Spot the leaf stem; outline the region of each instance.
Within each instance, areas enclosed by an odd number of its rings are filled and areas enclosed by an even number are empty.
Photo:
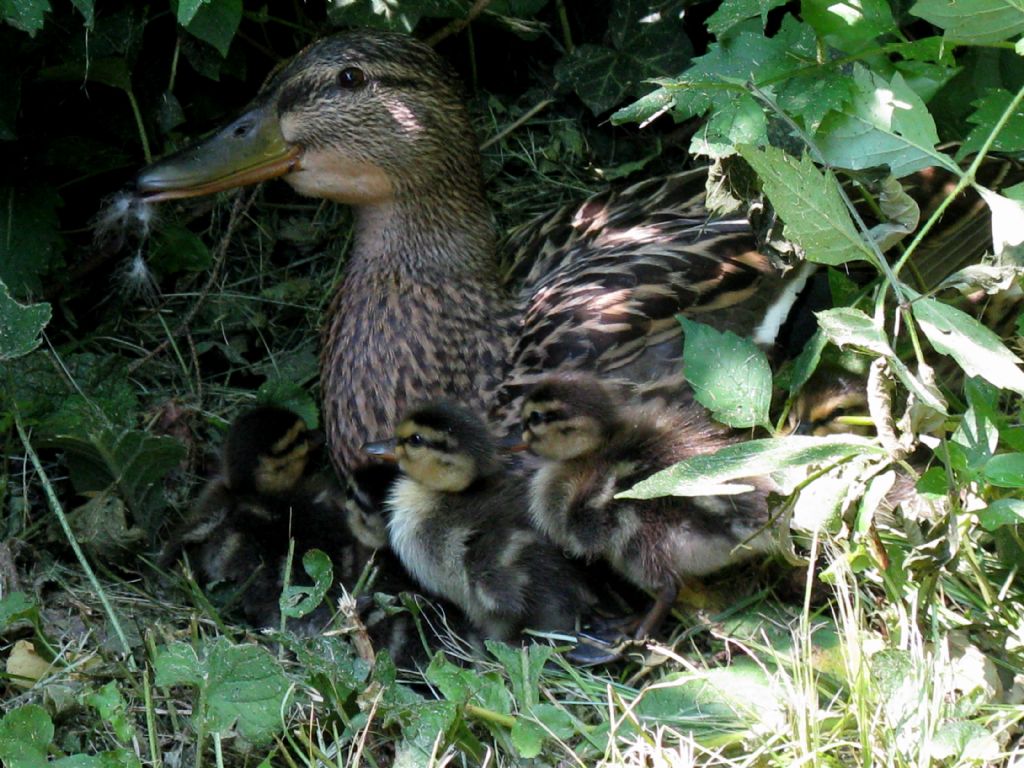
[[[57,519],[82,569],[100,601],[114,632],[121,644],[130,670],[137,671],[137,667],[126,635],[107,595],[91,567],[72,530],[61,504],[36,452],[32,446],[26,433],[21,418],[19,410],[15,404],[13,411],[15,425],[24,449],[38,475],[49,505]]]
[[[506,715],[471,704],[467,703],[464,709],[465,713],[475,719],[486,722],[503,726],[509,729],[513,728],[517,721],[516,717],[510,715]]]

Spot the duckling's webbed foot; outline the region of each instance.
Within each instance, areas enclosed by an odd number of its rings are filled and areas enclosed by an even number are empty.
[[[654,633],[661,625],[676,599],[680,587],[674,580],[663,585],[657,594],[655,602],[635,631],[634,638],[638,640],[645,639]]]

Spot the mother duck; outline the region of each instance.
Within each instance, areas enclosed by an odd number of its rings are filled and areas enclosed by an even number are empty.
[[[139,192],[151,202],[202,195],[280,176],[301,194],[349,204],[355,211],[355,242],[326,319],[321,366],[324,419],[333,462],[340,472],[363,464],[362,443],[392,433],[398,416],[410,403],[443,396],[515,421],[521,396],[537,376],[555,369],[587,369],[635,380],[664,376],[679,352],[677,313],[695,314],[730,307],[747,298],[771,272],[744,219],[709,221],[702,205],[704,176],[679,176],[640,184],[616,195],[602,195],[521,230],[500,255],[495,225],[483,192],[480,156],[458,80],[432,48],[406,35],[376,31],[341,32],[312,44],[270,77],[246,112],[214,135],[143,170],[136,181]]]

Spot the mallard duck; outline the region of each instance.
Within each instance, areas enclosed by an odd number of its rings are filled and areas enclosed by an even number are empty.
[[[590,601],[589,592],[575,566],[532,528],[527,517],[525,480],[500,463],[497,443],[484,421],[469,410],[443,400],[415,407],[401,419],[393,439],[366,445],[368,453],[396,461],[403,475],[388,495],[390,545],[406,568],[424,588],[457,604],[484,637],[510,641],[527,628],[546,631],[571,631],[580,612]]]
[[[681,311],[709,319],[717,312],[723,324],[752,327],[768,293],[758,289],[776,277],[766,258],[758,252],[746,219],[709,220],[703,205],[704,171],[641,183],[612,195],[606,194],[523,228],[501,249],[482,185],[480,154],[457,79],[432,48],[406,35],[379,31],[343,32],[311,44],[269,78],[248,110],[212,137],[144,169],[137,178],[138,191],[150,202],[201,195],[280,176],[302,194],[352,205],[355,213],[354,244],[324,326],[321,380],[327,438],[334,464],[342,472],[364,465],[363,442],[393,432],[398,417],[410,403],[446,396],[514,426],[522,393],[538,375],[561,369],[592,369],[634,379],[653,377],[676,365],[680,330],[674,316]],[[753,296],[750,311],[732,307]]]
[[[656,498],[650,500],[618,499],[614,496],[655,472],[684,459],[712,452],[733,439],[698,409],[627,404],[604,383],[592,375],[578,374],[552,376],[542,381],[526,396],[522,411],[522,443],[542,461],[530,481],[530,515],[537,528],[575,557],[604,560],[630,581],[656,595],[656,601],[634,632],[638,640],[655,631],[675,600],[681,577],[705,575],[772,549],[766,498],[769,484],[753,479],[754,490],[737,495]]]
[[[308,428],[302,418],[287,409],[264,405],[243,413],[231,425],[223,448],[221,474],[207,484],[189,517],[174,532],[160,554],[159,564],[166,568],[185,553],[202,588],[222,586],[240,593],[241,615],[254,626],[277,626],[280,615],[279,604],[290,541],[294,541],[292,584],[309,581],[301,569],[302,555],[315,547],[329,554],[340,582],[353,586],[374,553],[351,534],[340,514],[339,491],[308,471],[312,454],[323,438]],[[399,567],[386,562],[388,554],[381,554],[382,589],[399,590],[406,586]]]

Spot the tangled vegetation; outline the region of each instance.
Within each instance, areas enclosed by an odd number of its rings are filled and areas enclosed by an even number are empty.
[[[3,505],[0,509],[0,645],[7,660],[0,727],[0,759],[7,766],[236,765],[1007,765],[1024,765],[1024,541],[1024,441],[1019,282],[1024,255],[1024,179],[1013,160],[1024,148],[1024,10],[1004,0],[686,3],[679,0],[333,0],[329,2],[0,0],[0,159],[0,336]],[[271,68],[323,33],[361,25],[396,26],[431,41],[465,78],[485,157],[488,188],[500,221],[509,226],[609,183],[711,163],[710,203],[751,207],[776,258],[830,268],[834,308],[818,314],[819,331],[797,357],[774,375],[755,346],[686,321],[686,366],[699,398],[721,421],[761,436],[703,463],[677,466],[633,489],[638,495],[680,494],[769,470],[794,493],[781,507],[791,526],[794,567],[729,574],[688,595],[667,638],[645,659],[597,670],[571,667],[550,645],[493,645],[467,665],[457,643],[419,670],[399,669],[382,653],[372,665],[357,651],[359,626],[341,613],[334,631],[313,639],[235,626],[184,576],[159,572],[152,553],[211,473],[227,421],[256,401],[285,403],[316,424],[318,324],[344,261],[350,231],[347,211],[296,197],[281,185],[151,211],[121,194],[139,167],[213,127],[244,105]],[[867,378],[869,438],[823,438],[811,448],[779,438],[796,398],[823,360]],[[915,490],[894,510],[885,498],[901,483]],[[939,178],[926,203],[910,184]],[[390,606],[419,616],[420,603],[411,597]]]

